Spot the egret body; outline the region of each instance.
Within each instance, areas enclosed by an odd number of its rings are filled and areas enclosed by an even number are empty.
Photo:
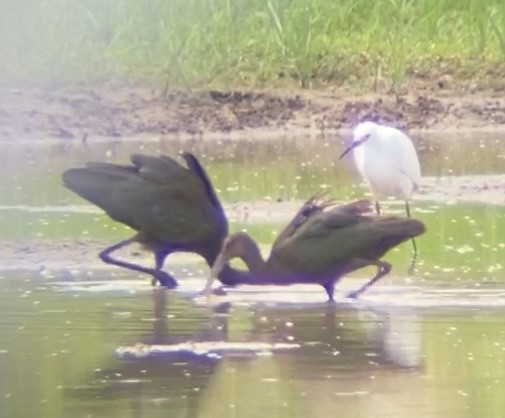
[[[380,196],[390,196],[404,200],[407,216],[410,217],[409,199],[414,191],[418,190],[421,179],[420,165],[416,151],[410,138],[398,129],[368,121],[359,124],[355,127],[351,144],[347,148],[339,157],[342,158],[353,150],[354,159],[357,169],[361,176],[367,183],[376,200],[376,211],[380,215],[380,207],[378,201]],[[414,238],[412,239],[414,255],[417,255],[417,248]]]

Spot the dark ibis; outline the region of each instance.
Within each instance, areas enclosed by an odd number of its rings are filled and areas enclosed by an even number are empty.
[[[329,301],[333,301],[334,288],[336,283],[346,274],[369,265],[377,266],[377,274],[358,289],[350,293],[350,297],[357,297],[391,270],[391,264],[380,259],[392,248],[408,240],[425,232],[425,225],[420,221],[415,219],[395,216],[374,216],[372,201],[363,200],[335,207],[331,202],[318,201],[318,197],[313,197],[303,205],[289,224],[279,235],[272,247],[270,255],[266,261],[262,257],[259,247],[250,236],[242,232],[231,235],[224,242],[222,251],[213,265],[210,277],[203,292],[208,295],[214,278],[219,277],[221,271],[232,258],[241,258],[252,275],[238,278],[234,282],[224,284],[275,285],[289,285],[299,283],[312,283],[321,285],[326,291]]]
[[[88,163],[86,167],[66,170],[63,174],[64,185],[83,198],[103,209],[113,220],[125,224],[138,232],[134,236],[109,247],[100,252],[100,257],[104,262],[151,275],[154,283],[158,282],[162,285],[171,288],[177,285],[176,280],[162,269],[165,259],[174,252],[190,252],[198,254],[203,257],[209,266],[213,264],[221,250],[223,242],[228,233],[228,222],[226,216],[206,171],[195,156],[188,152],[183,152],[182,156],[186,166],[180,164],[175,160],[166,156],[152,156],[137,154],[131,156],[132,165],[121,165],[99,162]],[[155,267],[149,268],[130,262],[122,261],[112,257],[113,252],[134,242],[141,244],[144,248],[154,253]],[[219,277],[229,281],[238,280],[243,273],[224,266],[220,272]]]

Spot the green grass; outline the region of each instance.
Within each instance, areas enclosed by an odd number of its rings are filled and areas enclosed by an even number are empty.
[[[379,77],[392,87],[401,86],[407,78],[448,74],[462,80],[490,79],[505,68],[505,3],[501,0],[311,0],[148,0],[26,0],[17,2],[9,0],[0,13],[0,54],[2,58],[0,76],[4,83],[28,83],[39,84],[87,81],[146,81],[173,87],[224,86],[281,86],[297,84],[306,87],[325,85],[355,85],[369,86]]]

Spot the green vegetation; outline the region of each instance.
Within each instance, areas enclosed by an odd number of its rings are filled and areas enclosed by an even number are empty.
[[[22,2],[10,1],[3,5],[0,17],[0,53],[2,60],[0,79],[9,84],[26,83],[38,84],[114,80],[146,81],[173,87],[214,86],[289,86],[351,85],[370,87],[379,82],[391,87],[401,86],[406,79],[449,76],[458,81],[485,82],[496,78],[505,68],[505,2],[501,0],[311,0],[151,0],[147,1],[129,0],[26,0]]]

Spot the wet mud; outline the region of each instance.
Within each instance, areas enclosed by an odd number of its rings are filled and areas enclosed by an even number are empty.
[[[97,137],[122,138],[145,136],[165,137],[186,135],[206,137],[227,134],[238,136],[263,136],[285,134],[305,134],[346,129],[365,118],[385,122],[407,129],[438,129],[505,128],[505,98],[495,92],[460,93],[416,88],[401,96],[384,94],[360,95],[339,90],[315,91],[304,90],[226,91],[211,90],[189,91],[167,91],[155,88],[126,86],[106,87],[87,86],[52,90],[0,89],[0,140],[18,140],[56,138],[85,142]]]

